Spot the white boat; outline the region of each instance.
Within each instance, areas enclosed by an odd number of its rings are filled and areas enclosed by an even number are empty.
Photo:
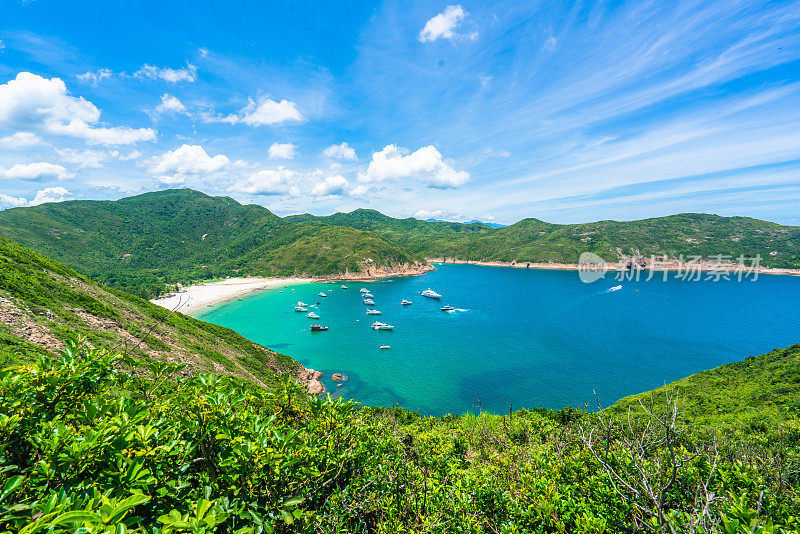
[[[392,330],[395,326],[377,321],[370,326],[375,330]]]
[[[452,306],[447,305],[442,307],[441,306],[441,311],[450,312],[450,311],[454,311],[456,309]]]
[[[373,300],[371,299],[365,299],[364,301],[363,299],[363,304],[372,306],[373,305],[375,304]]]
[[[304,307],[308,306],[308,304],[301,302],[303,301],[298,301],[296,305],[297,306]]]
[[[317,295],[319,296],[322,297],[327,297],[327,294],[323,292],[321,292]]]
[[[374,298],[374,295],[368,292],[364,293],[363,293],[362,297],[366,299],[370,299]]]
[[[359,291],[361,292],[359,293],[368,293],[369,291],[369,290],[365,288],[361,288]]]
[[[319,319],[319,315],[312,311],[313,312],[310,312],[305,316],[311,319]]]
[[[412,303],[412,301],[405,299],[404,298],[401,302],[401,305],[411,305]]]
[[[310,326],[310,331],[313,332],[324,331],[329,330],[327,326],[320,325],[318,324],[314,324]]]
[[[367,315],[379,315],[382,313],[378,310],[372,309],[368,309],[366,312]]]
[[[299,306],[295,306],[294,309],[297,312],[306,312],[309,310],[305,307],[301,306],[297,305]]]
[[[429,288],[424,291],[421,292],[421,295],[425,297],[436,299],[440,299],[443,295],[436,293],[436,292]]]
[[[613,287],[612,287],[608,290],[611,291],[617,291],[622,289],[622,285],[618,285]]]
[[[388,345],[381,345],[379,348],[384,350],[389,349],[390,349],[390,346]]]
[[[342,284],[341,289],[348,289],[348,286],[344,285],[343,286]]]

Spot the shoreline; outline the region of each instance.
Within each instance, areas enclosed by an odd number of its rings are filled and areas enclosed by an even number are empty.
[[[463,260],[452,258],[425,258],[432,264],[456,264],[498,267],[545,270],[561,270],[578,271],[581,267],[576,263],[560,263],[484,261],[472,260]],[[734,263],[718,263],[706,261],[695,262],[690,265],[686,261],[682,264],[675,260],[654,263],[652,267],[648,265],[637,267],[643,271],[651,270],[662,271],[691,270],[704,272],[721,271],[735,272],[739,266]],[[800,276],[800,269],[758,267],[758,274]],[[610,262],[606,264],[608,271],[621,271],[627,269],[628,261],[614,263]]]

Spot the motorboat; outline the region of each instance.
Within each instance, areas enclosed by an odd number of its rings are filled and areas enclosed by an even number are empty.
[[[365,288],[361,288],[359,291],[361,292],[359,293],[369,293],[369,290]]]
[[[452,306],[447,305],[442,307],[441,306],[441,311],[450,312],[450,311],[454,311],[456,309]]]
[[[297,305],[299,306],[295,306],[294,309],[297,312],[307,312],[308,310],[308,308],[301,306]]]
[[[296,305],[296,306],[305,307],[309,305],[301,301],[298,301]]]
[[[363,302],[363,304],[372,306],[373,305],[376,303],[371,299],[364,299]]]
[[[622,285],[618,285],[613,287],[612,287],[608,290],[611,291],[617,291],[622,289]]]
[[[379,348],[383,350],[391,349],[390,348],[390,346],[388,345],[381,345]]]
[[[377,321],[370,326],[375,330],[391,330],[395,327],[394,326],[389,324]]]
[[[404,298],[401,302],[401,305],[411,305],[412,303],[412,301],[405,299]]]
[[[320,325],[318,324],[314,324],[310,326],[310,331],[315,332],[320,331],[324,331],[329,330],[327,326]]]
[[[320,297],[327,297],[327,294],[325,292],[321,292],[317,295]]]
[[[378,310],[374,309],[368,309],[366,312],[367,315],[379,315],[382,313]]]
[[[341,289],[348,289],[348,286],[344,285],[343,286],[342,284]]]
[[[434,299],[439,299],[443,296],[442,295],[437,293],[436,292],[429,288],[421,292],[422,296]]]
[[[363,293],[362,297],[365,298],[370,299],[374,298],[374,295],[368,292],[367,293]]]
[[[307,314],[306,317],[312,319],[319,319],[320,316],[314,312],[312,311]]]

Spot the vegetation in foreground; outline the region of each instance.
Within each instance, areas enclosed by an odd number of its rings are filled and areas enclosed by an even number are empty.
[[[0,530],[20,532],[238,532],[699,532],[750,533],[794,532],[800,527],[798,426],[751,429],[744,439],[732,440],[707,428],[682,427],[674,390],[666,389],[640,405],[645,412],[624,417],[575,411],[523,410],[502,416],[486,414],[424,418],[401,409],[360,408],[354,402],[309,397],[288,380],[269,391],[213,375],[183,376],[180,364],[138,361],[75,341],[56,357],[42,355],[29,363],[10,367],[0,372]]]

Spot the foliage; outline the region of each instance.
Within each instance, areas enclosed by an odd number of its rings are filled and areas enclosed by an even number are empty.
[[[360,408],[352,402],[306,396],[298,386],[286,381],[269,391],[213,375],[184,376],[181,364],[135,361],[73,340],[57,357],[42,357],[0,372],[0,531],[40,532],[626,532],[641,524],[658,531],[658,517],[649,517],[617,493],[607,472],[581,438],[582,431],[603,428],[592,413],[566,417],[542,410],[514,412],[504,416],[484,414],[427,418],[396,409]],[[699,513],[708,517],[703,532],[790,532],[800,527],[797,471],[798,443],[765,433],[773,448],[738,448],[735,443],[719,445],[719,459],[713,470],[701,451],[709,445],[700,434],[683,433],[676,444],[686,453],[664,498],[664,516],[679,530]],[[619,434],[607,434],[611,465],[626,465],[632,459]],[[715,497],[706,509],[699,509],[695,494],[700,480]],[[658,449],[639,458],[657,472],[662,468],[654,460]]]

